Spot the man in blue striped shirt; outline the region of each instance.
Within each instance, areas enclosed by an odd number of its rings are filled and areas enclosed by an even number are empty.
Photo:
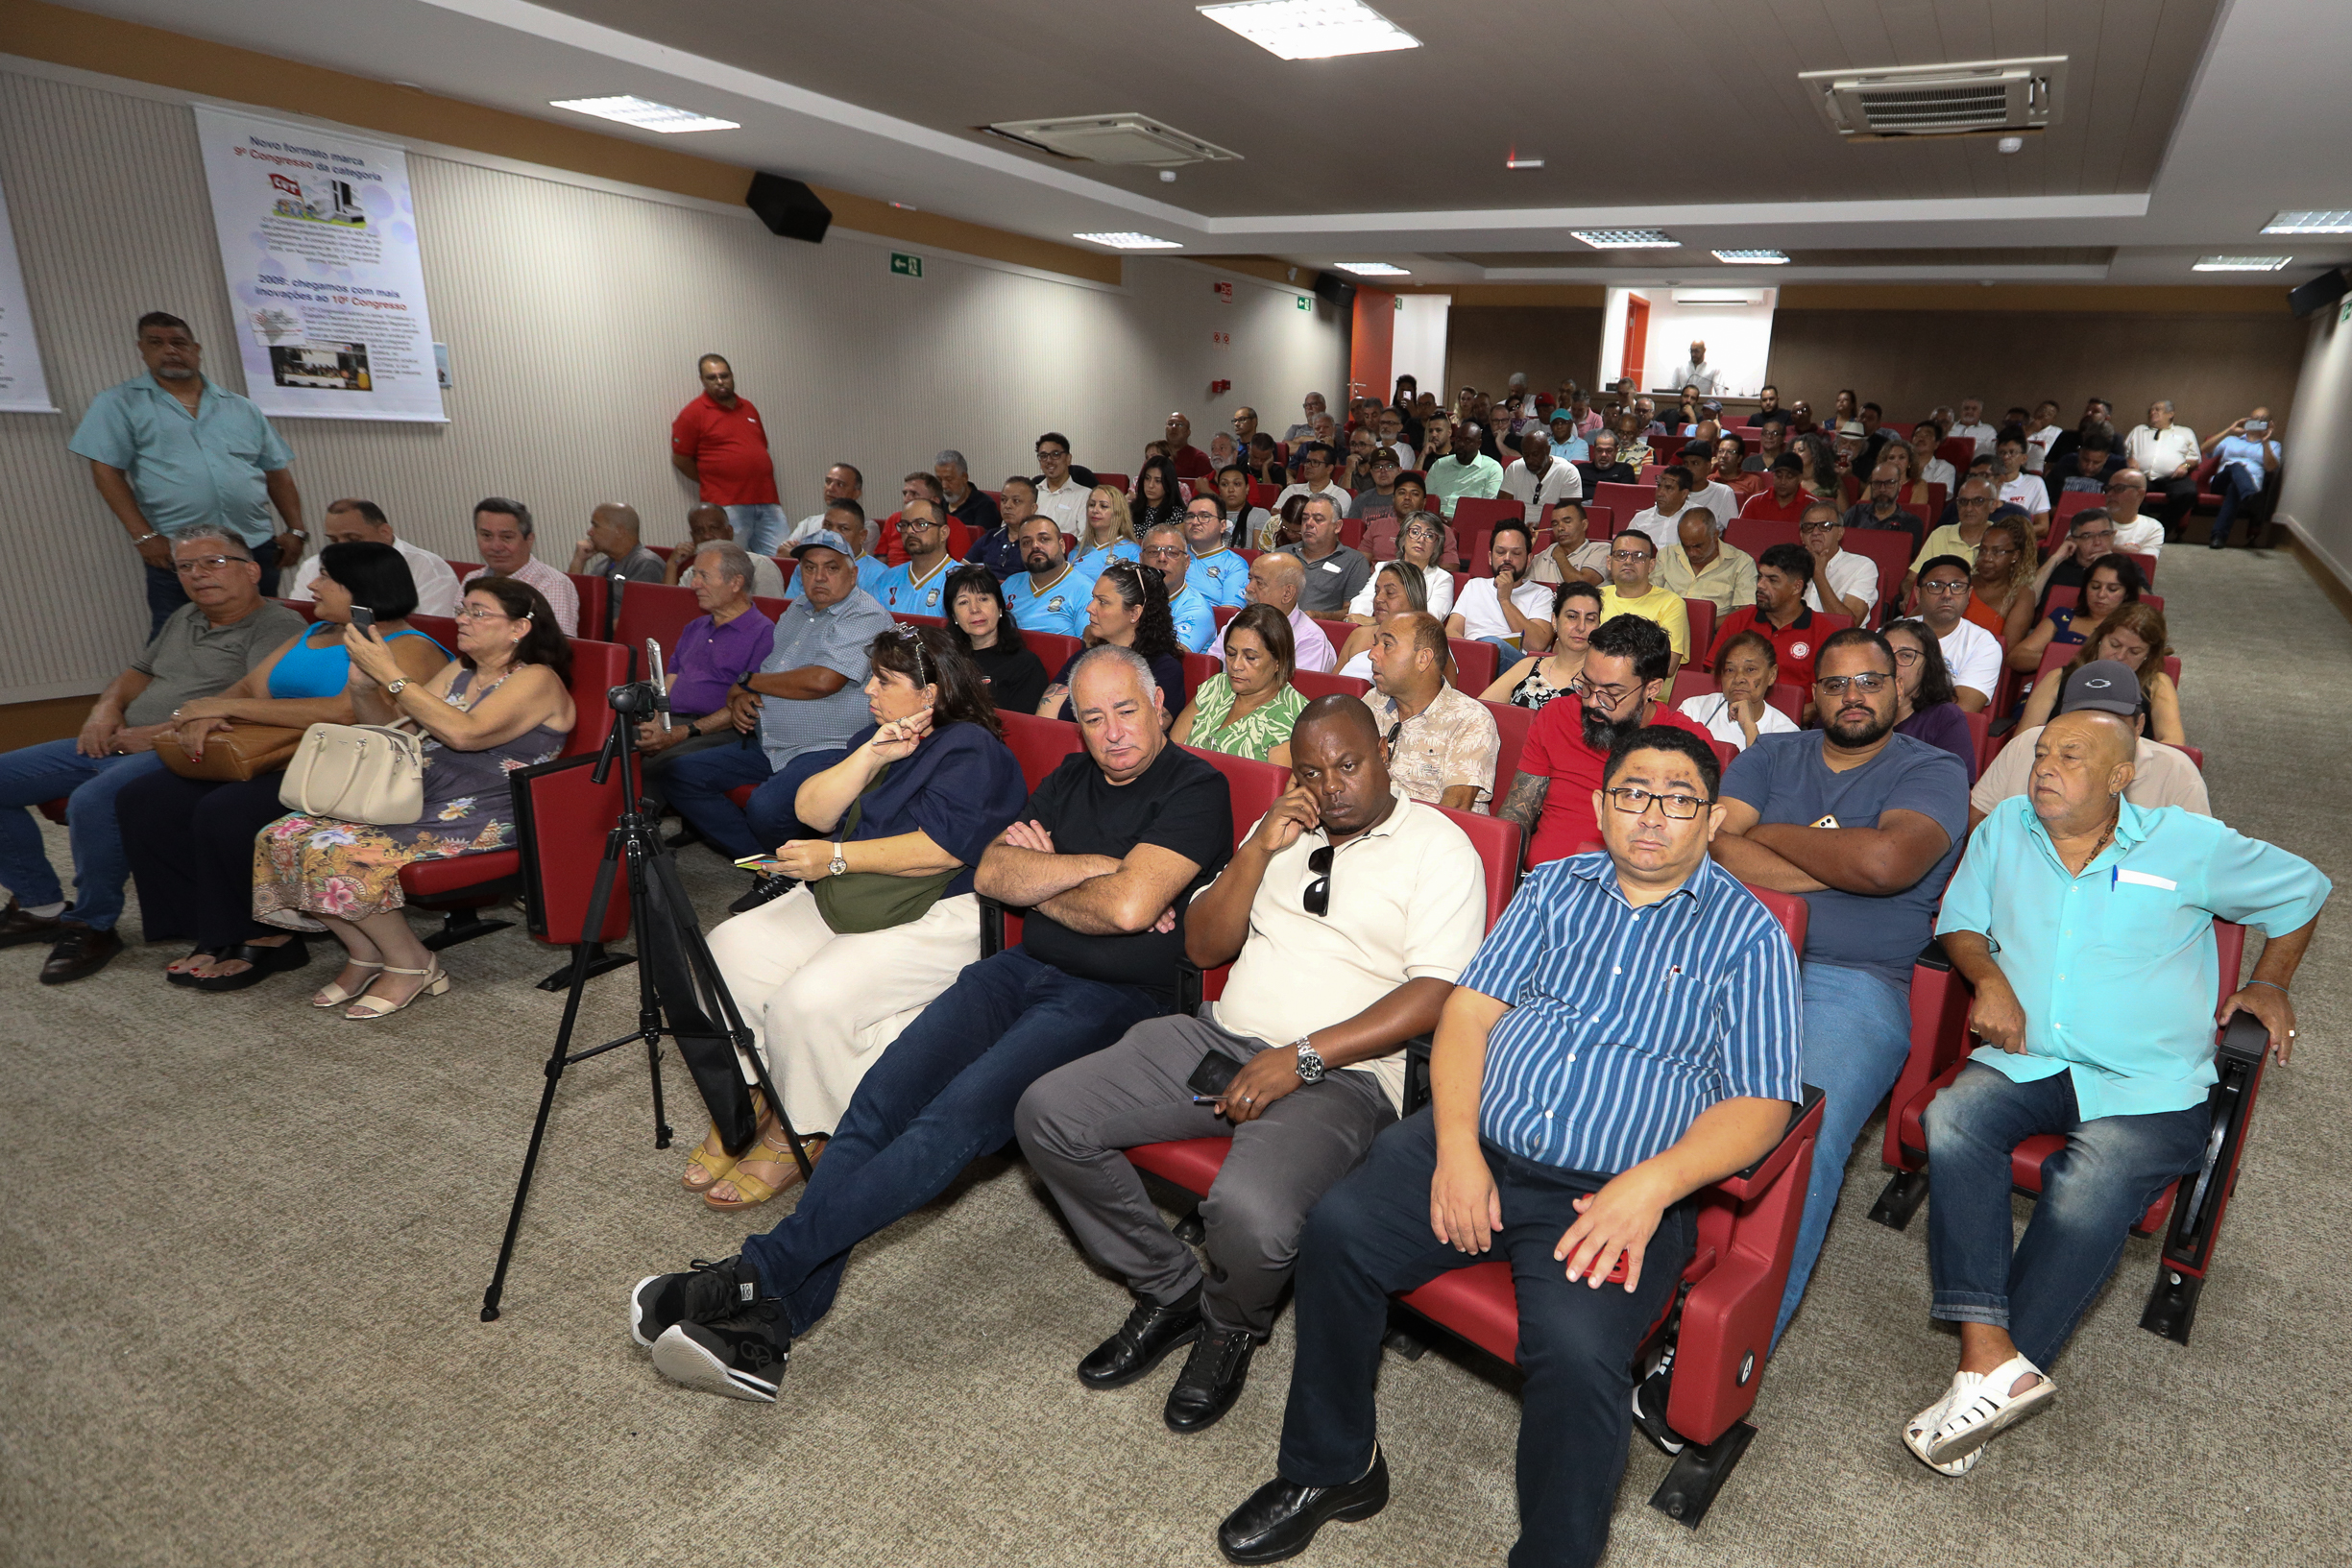
[[[1367,1519],[1386,1505],[1389,1475],[1376,1439],[1373,1386],[1390,1296],[1501,1252],[1514,1267],[1525,1387],[1516,1474],[1520,1534],[1510,1563],[1588,1565],[1601,1557],[1632,1418],[1632,1355],[1673,1291],[1694,1243],[1689,1194],[1767,1154],[1785,1130],[1800,1086],[1799,970],[1789,940],[1773,916],[1707,853],[1721,821],[1718,762],[1706,741],[1685,732],[1653,725],[1617,740],[1594,798],[1608,852],[1555,859],[1531,874],[1448,1000],[1434,1038],[1431,1104],[1380,1135],[1365,1164],[1321,1199],[1301,1235],[1297,1270],[1297,1352],[1276,1474],[1220,1527],[1219,1546],[1233,1562],[1273,1562],[1301,1552],[1326,1519]]]

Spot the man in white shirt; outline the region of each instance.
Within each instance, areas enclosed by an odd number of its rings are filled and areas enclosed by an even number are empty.
[[[1958,410],[1958,419],[1948,434],[1951,439],[1967,438],[1975,443],[1975,455],[1986,455],[1992,453],[1999,431],[1983,420],[1983,403],[1981,398],[1970,398],[1962,400]]]
[[[1533,429],[1521,437],[1519,449],[1522,455],[1504,470],[1502,492],[1522,503],[1526,521],[1533,527],[1540,527],[1544,510],[1560,501],[1582,499],[1582,479],[1572,464],[1553,456],[1548,436]]]
[[[1082,535],[1089,488],[1079,484],[1071,474],[1071,448],[1067,436],[1051,430],[1037,439],[1035,450],[1042,477],[1035,501],[1037,514],[1052,518],[1067,535]]]
[[[1669,384],[1678,387],[1695,386],[1702,397],[1712,397],[1717,393],[1718,370],[1706,362],[1707,345],[1703,339],[1690,342],[1687,361],[1671,374]]]
[[[2141,510],[2150,488],[2147,479],[2137,468],[2125,467],[2109,476],[2104,486],[2105,509],[2116,531],[2115,551],[2159,557],[2166,538],[2164,521]]]
[[[2002,436],[1996,446],[1998,502],[2017,505],[2028,514],[2037,538],[2041,537],[2048,529],[2051,505],[2044,481],[2036,474],[2024,471],[2030,450],[2026,439],[2013,433]]]
[[[835,525],[827,519],[826,510],[846,499],[862,503],[862,474],[854,465],[837,462],[827,469],[823,481],[823,504],[818,513],[799,521],[788,536],[787,548]],[[868,550],[872,548],[873,541],[869,526]]]
[[[1335,454],[1331,446],[1321,442],[1310,440],[1295,451],[1298,470],[1304,474],[1304,481],[1291,484],[1278,494],[1272,511],[1278,513],[1292,496],[1321,497],[1332,501],[1339,515],[1345,515],[1352,499],[1348,492],[1332,479]]]
[[[1936,637],[1955,688],[1957,704],[1967,712],[1984,712],[1998,688],[2003,659],[1998,638],[1964,615],[1971,592],[1972,565],[1957,555],[1941,555],[1924,563],[1918,576],[1921,617]]]
[[[1690,473],[1681,466],[1661,467],[1656,481],[1656,504],[1637,514],[1625,526],[1649,538],[1659,553],[1679,541],[1679,521],[1682,511],[1690,503]],[[1724,516],[1737,516],[1735,509]]]
[[[2201,446],[2193,430],[2174,422],[2172,401],[2166,398],[2150,405],[2146,422],[2130,430],[2124,441],[2124,455],[2129,466],[2143,474],[2146,488],[2165,496],[2157,511],[2167,536],[2175,536],[2195,501],[2196,490],[2194,473],[2201,459]]]
[[[2046,400],[2037,406],[2025,433],[2025,470],[2036,474],[2043,472],[2051,446],[2066,430],[2057,422],[2060,415],[2059,405],[2055,401]]]
[[[376,503],[365,499],[342,498],[329,504],[323,522],[323,543],[327,545],[356,543],[379,543],[393,545],[408,564],[418,595],[417,612],[443,617],[455,617],[462,599],[455,570],[445,559],[397,537],[384,513]],[[314,553],[303,561],[281,596],[292,601],[311,601],[314,596],[311,587],[320,571],[320,556]]]
[[[1377,418],[1376,439],[1379,446],[1394,452],[1396,456],[1400,470],[1416,468],[1417,455],[1405,436],[1402,414],[1394,408],[1381,410]]]
[[[1879,600],[1879,574],[1876,562],[1865,555],[1841,550],[1845,531],[1836,508],[1825,501],[1808,507],[1800,525],[1800,542],[1813,558],[1814,571],[1804,599],[1809,610],[1851,615],[1857,625],[1868,626]],[[1824,602],[1824,584],[1836,604]]]
[[[1680,461],[1690,476],[1690,503],[1705,507],[1720,524],[1737,517],[1745,499],[1714,476],[1717,441],[1711,436],[1693,440],[1681,448]]]
[[[1308,393],[1302,400],[1302,422],[1287,428],[1282,439],[1287,444],[1317,439],[1317,422],[1327,415],[1327,401],[1321,393]]]
[[[1474,638],[1514,653],[1540,653],[1549,648],[1552,638],[1552,586],[1528,580],[1531,536],[1525,526],[1506,520],[1496,523],[1491,542],[1491,576],[1465,581],[1444,624],[1447,637]]]
[[[1338,663],[1329,639],[1313,618],[1299,608],[1298,600],[1305,585],[1305,565],[1295,555],[1284,552],[1267,552],[1250,565],[1246,593],[1249,602],[1268,605],[1286,616],[1294,637],[1295,668],[1328,673]],[[1222,663],[1224,657],[1224,639],[1219,636],[1206,650]]]
[[[582,635],[578,591],[567,575],[536,560],[532,553],[533,524],[529,510],[522,503],[494,495],[478,502],[473,514],[476,552],[482,557],[483,567],[464,577],[461,587],[483,575],[502,575],[536,588],[546,601],[558,623],[556,629],[568,637]]]

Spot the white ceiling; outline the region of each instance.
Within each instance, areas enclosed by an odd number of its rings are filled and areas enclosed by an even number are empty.
[[[1191,0],[909,0],[650,8],[636,0],[88,0],[82,8],[568,124],[587,124],[547,100],[627,92],[740,121],[741,129],[671,137],[595,123],[608,132],[1057,241],[1082,231],[1144,229],[1199,254],[1268,253],[1309,265],[1379,258],[1410,268],[1415,282],[1603,281],[1589,266],[1562,266],[1571,227],[1664,227],[1685,248],[1607,272],[1611,283],[1735,275],[1742,282],[1951,279],[2246,283],[2247,275],[2194,275],[2188,263],[2207,251],[2293,253],[2287,284],[2352,256],[2352,235],[2289,244],[2257,234],[2275,209],[2352,207],[2351,5],[2344,0],[1582,0],[1374,1],[1423,39],[1422,49],[1338,60],[1280,62],[1192,14]],[[1986,46],[2001,54],[2070,53],[2070,94],[2061,130],[2011,158],[1978,139],[1927,147],[1843,144],[1803,107],[1793,69],[1979,57]],[[977,121],[1140,109],[1245,154],[1244,163],[1188,168],[1170,185],[1150,173],[1043,159],[968,133]],[[1709,249],[1870,252],[1866,264],[1720,269]],[[1546,169],[1511,175],[1474,163],[1524,138]],[[2112,247],[2106,264],[2015,253]]]

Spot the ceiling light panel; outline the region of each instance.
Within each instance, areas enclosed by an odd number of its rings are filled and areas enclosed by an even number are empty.
[[[2222,255],[2218,254],[2198,257],[2192,269],[2198,272],[2276,272],[2291,264],[2292,257],[2285,255]]]
[[[1572,229],[1571,236],[1593,249],[1678,249],[1681,245],[1662,230],[1636,229]]]
[[[1386,262],[1370,261],[1338,262],[1339,269],[1359,277],[1402,277],[1411,276],[1409,270]]]
[[[1200,13],[1286,60],[1319,59],[1419,47],[1418,39],[1360,0],[1237,0],[1233,3],[1198,6]]]
[[[550,101],[551,106],[663,133],[692,133],[740,128],[739,123],[629,95]]]
[[[1181,244],[1147,234],[1131,231],[1073,233],[1075,238],[1120,250],[1164,250],[1182,249]]]
[[[1718,260],[1729,264],[1749,265],[1785,265],[1791,259],[1782,251],[1764,249],[1744,250],[1715,250],[1710,253]]]
[[[2284,234],[2334,234],[2352,233],[2352,210],[2330,210],[2326,211],[2281,211],[2260,231],[2266,235]]]

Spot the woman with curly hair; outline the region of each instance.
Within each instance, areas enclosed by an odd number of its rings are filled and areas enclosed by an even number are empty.
[[[2033,626],[2034,584],[2040,555],[2028,519],[2018,513],[1991,519],[1978,544],[1972,572],[1970,604],[1965,615],[2000,639],[2004,647],[2015,646]]]
[[[1087,648],[1105,643],[1129,648],[1150,663],[1162,699],[1162,728],[1168,728],[1186,705],[1186,688],[1179,648],[1161,574],[1133,561],[1112,561],[1096,582],[1089,605],[1088,623],[1081,649],[1065,662],[1037,708],[1038,716],[1076,720],[1069,700],[1071,671]]]

